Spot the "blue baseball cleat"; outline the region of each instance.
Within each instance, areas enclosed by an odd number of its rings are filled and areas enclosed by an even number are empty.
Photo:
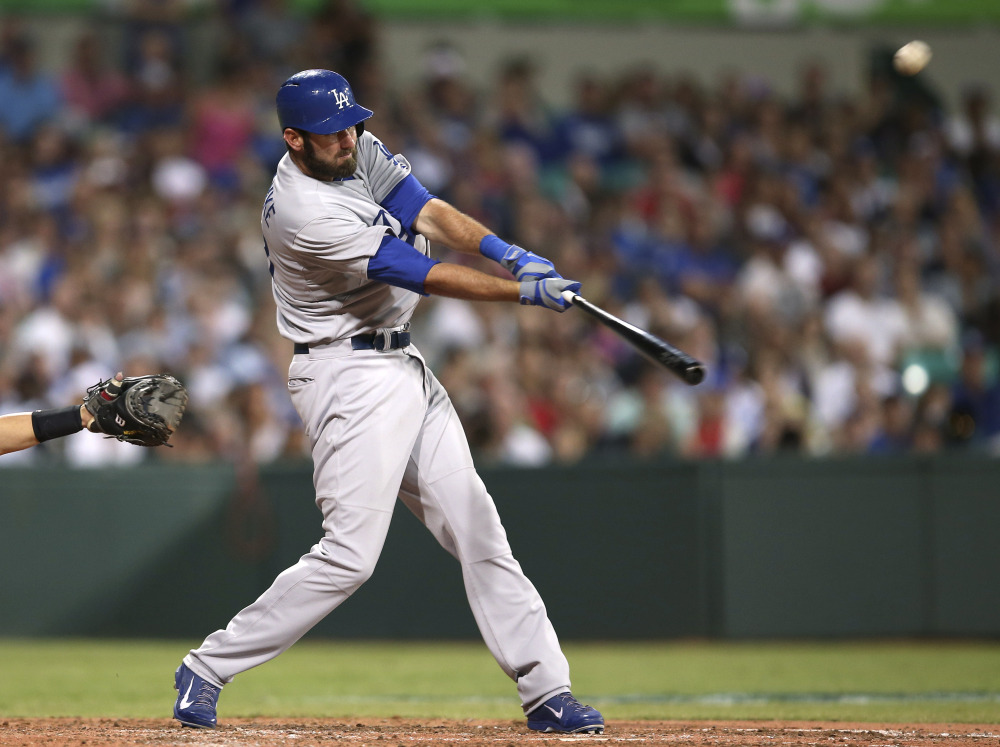
[[[175,687],[178,691],[178,697],[174,707],[174,717],[184,726],[199,728],[214,728],[217,722],[216,705],[221,689],[201,678],[182,663],[175,673]]]
[[[604,730],[604,720],[600,712],[588,705],[581,704],[567,691],[552,697],[528,714],[527,724],[530,729],[543,732],[584,733],[602,734]]]

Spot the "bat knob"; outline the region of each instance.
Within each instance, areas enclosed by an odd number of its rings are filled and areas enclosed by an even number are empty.
[[[699,384],[704,380],[706,373],[705,367],[699,364],[685,369],[683,377],[686,383],[693,386]]]

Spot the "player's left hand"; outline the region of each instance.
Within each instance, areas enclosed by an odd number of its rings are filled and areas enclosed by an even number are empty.
[[[512,244],[499,261],[502,266],[513,274],[518,281],[535,280],[546,278],[558,278],[562,277],[555,269],[553,264],[550,260]]]
[[[558,277],[553,278],[543,278],[539,280],[525,280],[520,283],[520,303],[524,305],[541,306],[560,312],[567,310],[572,304],[563,297],[562,293],[566,290],[576,292],[582,287],[580,282]]]
[[[89,422],[85,423],[86,428],[92,432],[98,433],[102,432],[97,420],[97,414],[100,407],[111,403],[120,395],[124,378],[123,372],[118,372],[114,377],[101,383],[96,390],[85,402],[85,408],[89,416]]]

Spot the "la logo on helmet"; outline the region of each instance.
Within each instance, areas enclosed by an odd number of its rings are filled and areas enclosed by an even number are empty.
[[[338,109],[342,110],[345,104],[350,104],[348,89],[344,89],[344,91],[333,91],[334,96],[336,101],[338,105]]]

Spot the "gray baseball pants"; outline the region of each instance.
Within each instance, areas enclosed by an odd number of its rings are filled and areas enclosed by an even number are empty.
[[[324,536],[300,561],[280,574],[269,589],[183,659],[190,670],[219,687],[237,675],[282,653],[352,594],[372,574],[382,549],[397,496],[423,523],[443,547],[460,561],[468,600],[485,643],[505,673],[516,681],[523,710],[528,712],[553,695],[570,688],[569,668],[539,594],[514,559],[493,501],[474,467],[465,433],[448,396],[415,347],[385,352],[352,349],[348,341],[294,356],[289,371],[289,391],[312,445],[316,501],[323,514]]]

